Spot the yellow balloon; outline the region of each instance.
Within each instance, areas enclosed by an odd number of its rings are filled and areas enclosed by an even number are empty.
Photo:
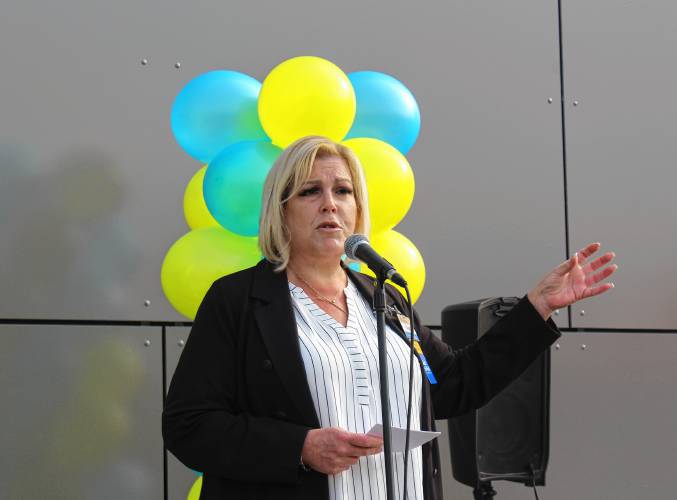
[[[167,253],[162,265],[161,276],[162,288],[167,299],[178,312],[190,319],[194,319],[198,307],[211,284],[220,277],[253,266],[261,259],[256,237],[246,237],[234,234],[222,228],[200,228],[187,233],[174,243]]]
[[[219,227],[218,223],[211,215],[206,205],[203,194],[203,182],[207,166],[206,165],[195,173],[189,182],[184,193],[183,205],[185,218],[188,225],[191,229],[197,229],[205,227]]]
[[[343,139],[352,126],[356,110],[355,92],[348,77],[340,68],[329,61],[318,57],[303,56],[286,60],[274,68],[265,79],[262,85],[258,100],[259,119],[265,131],[275,145],[285,147],[297,139],[309,135],[321,135],[337,141]]]
[[[191,488],[188,494],[187,500],[199,500],[200,496],[203,478],[203,476],[199,476],[194,483]]]
[[[400,151],[385,142],[371,138],[355,138],[343,142],[352,149],[359,159],[364,171],[368,189],[371,225],[372,233],[381,232],[391,229],[403,219],[412,204],[415,188],[414,176],[408,161]]]
[[[387,259],[407,281],[412,298],[412,302],[416,302],[420,296],[424,287],[426,274],[424,262],[420,253],[414,244],[407,238],[403,235],[393,230],[371,235],[370,242],[376,251]],[[364,264],[361,269],[367,274],[374,275]],[[404,289],[396,285],[395,286],[401,291],[402,295],[406,297]]]

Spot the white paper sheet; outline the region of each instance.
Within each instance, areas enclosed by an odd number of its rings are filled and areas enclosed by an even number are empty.
[[[414,430],[410,430],[409,441],[409,449],[411,450],[426,443],[439,436],[442,432],[435,432]],[[406,429],[393,426],[391,428],[391,444],[393,452],[404,452],[406,433]],[[383,437],[383,428],[382,424],[375,424],[367,434],[376,436]]]

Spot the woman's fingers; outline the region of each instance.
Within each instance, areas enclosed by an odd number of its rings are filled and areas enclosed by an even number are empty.
[[[322,473],[335,474],[345,470],[355,463],[360,457],[380,453],[382,449],[382,438],[361,434],[351,433],[339,428],[312,429],[306,438],[302,454],[303,462]]]
[[[363,448],[377,448],[383,445],[383,438],[378,436],[369,435],[369,434],[350,433],[346,432],[346,441],[353,446]]]
[[[587,273],[596,270],[611,262],[615,257],[615,252],[607,252],[601,256],[585,265],[582,269]]]
[[[346,442],[349,447],[346,451],[345,455],[358,456],[366,456],[382,452],[383,439],[380,437],[364,434],[352,433],[346,433]]]
[[[579,265],[583,265],[591,255],[598,251],[601,246],[600,242],[596,242],[588,245],[584,248],[579,251]]]
[[[553,310],[568,306],[582,299],[603,293],[614,287],[612,283],[600,283],[615,272],[619,266],[610,262],[617,256],[612,252],[607,252],[593,259],[590,258],[601,248],[599,241],[586,246],[556,267],[539,282],[528,294],[529,300],[543,318],[547,319]]]
[[[617,264],[612,264],[601,271],[592,275],[587,275],[585,282],[586,286],[588,287],[605,279],[612,275],[618,268]]]
[[[586,289],[585,293],[583,298],[587,298],[595,296],[605,292],[615,287],[614,283],[605,283],[600,285]]]
[[[598,251],[601,245],[598,241],[588,245],[558,266],[555,270],[558,274],[563,275],[570,271],[576,264],[580,265],[586,273],[597,269],[610,262],[616,255],[612,252],[608,252],[591,262],[587,262],[589,257]]]

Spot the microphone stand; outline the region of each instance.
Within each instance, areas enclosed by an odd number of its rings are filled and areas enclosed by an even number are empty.
[[[395,500],[393,486],[393,473],[391,435],[391,424],[389,400],[389,394],[387,372],[387,357],[385,331],[385,316],[386,308],[385,277],[377,277],[377,284],[374,296],[374,306],[377,322],[377,333],[379,353],[380,391],[381,399],[383,432],[385,465],[386,475],[386,486],[387,500]]]

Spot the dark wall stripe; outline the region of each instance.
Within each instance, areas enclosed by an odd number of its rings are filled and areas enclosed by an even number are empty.
[[[28,319],[6,318],[0,318],[0,324],[15,325],[23,325],[27,326],[32,325],[61,326],[65,325],[82,326],[125,326],[146,327],[150,326],[157,327],[191,327],[193,322],[155,321],[121,321],[99,320],[78,320],[44,319],[34,320]],[[668,334],[677,334],[677,329],[628,328],[621,328],[561,327],[560,330],[565,333],[569,332],[580,333],[586,332],[595,333],[639,333]],[[441,331],[441,325],[424,325],[432,331]]]
[[[565,101],[564,72],[564,58],[562,24],[562,9],[561,0],[558,0],[558,35],[559,57],[560,81],[560,98],[561,120],[562,165],[563,171],[564,220],[565,240],[565,258],[567,259],[571,256],[570,249],[569,217],[568,208],[568,190],[567,167],[567,155]],[[572,325],[572,313],[570,305],[567,309],[569,325]]]
[[[162,326],[162,404],[163,411],[165,406],[167,390],[167,360],[166,337],[166,326]],[[166,448],[163,444],[163,484],[164,500],[168,500],[168,457]]]

